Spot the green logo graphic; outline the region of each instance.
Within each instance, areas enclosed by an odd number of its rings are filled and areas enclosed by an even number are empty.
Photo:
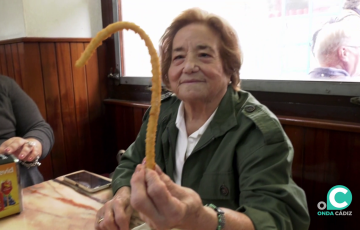
[[[352,200],[352,194],[350,190],[346,187],[341,185],[337,185],[337,186],[332,187],[329,191],[327,195],[327,210],[342,210],[346,208],[351,204]]]

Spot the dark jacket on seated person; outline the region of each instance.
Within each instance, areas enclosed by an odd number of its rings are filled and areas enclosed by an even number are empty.
[[[0,75],[0,145],[7,140],[13,137],[34,138],[38,140],[42,145],[42,154],[40,160],[44,159],[50,151],[54,143],[54,138],[53,131],[49,124],[45,122],[36,104],[19,86],[14,80],[8,77]],[[43,177],[36,166],[29,169],[20,164],[20,172],[21,186],[24,188],[44,181]]]
[[[340,69],[329,67],[319,67],[317,68],[316,68],[309,73],[309,76],[314,79],[319,79],[324,80],[329,79],[327,80],[340,79],[346,79],[350,77],[349,73],[346,71],[342,69]]]

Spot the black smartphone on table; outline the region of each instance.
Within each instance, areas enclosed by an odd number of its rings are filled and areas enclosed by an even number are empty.
[[[111,183],[111,179],[108,179],[102,176],[84,170],[68,175],[64,176],[64,181],[69,183],[75,186],[79,187],[84,190],[91,193],[99,191],[107,188],[110,187]]]

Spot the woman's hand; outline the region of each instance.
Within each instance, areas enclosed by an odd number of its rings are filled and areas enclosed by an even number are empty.
[[[132,177],[131,182],[131,204],[134,209],[138,211],[142,219],[153,228],[159,230],[176,228],[185,229],[193,229],[198,223],[200,217],[204,209],[200,196],[194,191],[190,189],[182,187],[174,183],[167,175],[162,172],[160,168],[156,165],[156,170],[150,170],[145,168],[145,165],[138,165],[135,172]]]
[[[100,230],[100,229],[113,230],[119,230],[117,229],[125,230],[129,230],[131,216],[133,212],[133,209],[130,204],[130,187],[121,187],[117,192],[112,199],[107,202],[97,213],[97,218],[95,224],[95,229]]]
[[[22,161],[32,162],[37,156],[41,157],[42,151],[42,146],[40,142],[37,139],[31,138],[24,139],[20,137],[14,137],[7,140],[1,144],[0,149],[0,154],[12,154]]]

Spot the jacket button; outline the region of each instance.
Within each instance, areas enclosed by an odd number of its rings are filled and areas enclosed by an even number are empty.
[[[248,105],[246,106],[245,107],[245,111],[251,113],[256,110],[256,106],[254,105]]]
[[[229,192],[229,190],[225,185],[221,185],[220,187],[220,191],[223,196],[228,196]]]

